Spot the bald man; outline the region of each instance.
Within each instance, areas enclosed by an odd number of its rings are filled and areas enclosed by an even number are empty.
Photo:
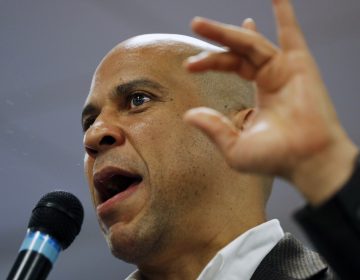
[[[244,123],[253,105],[253,86],[233,75],[212,73],[191,75],[181,66],[184,59],[205,49],[210,50],[216,48],[196,39],[179,35],[162,35],[152,34],[132,38],[115,47],[102,61],[96,71],[83,114],[83,124],[85,133],[86,171],[100,223],[113,254],[123,260],[137,264],[148,279],[195,279],[218,250],[249,229],[265,222],[265,204],[268,196],[270,180],[261,176],[242,174],[231,169],[211,142],[198,131],[185,124],[182,119],[183,114],[190,108],[202,106],[212,107],[237,119],[238,123]],[[275,232],[267,237],[273,246],[284,236],[277,222],[273,221],[266,225]],[[271,247],[260,249],[267,253]]]
[[[135,37],[121,43],[107,54],[96,70],[82,116],[85,150],[85,169],[94,205],[105,237],[114,256],[137,265],[138,270],[127,279],[327,279],[335,279],[332,273],[317,254],[305,248],[291,236],[284,233],[277,220],[266,221],[265,208],[271,186],[271,170],[263,171],[264,162],[257,160],[258,169],[237,171],[228,166],[229,162],[239,170],[238,166],[222,155],[223,147],[219,150],[199,130],[190,127],[183,120],[184,113],[195,107],[211,107],[223,115],[215,114],[214,124],[229,123],[240,132],[248,129],[256,119],[255,89],[252,83],[240,78],[236,74],[215,72],[190,73],[182,66],[184,59],[200,54],[186,66],[192,71],[202,71],[213,57],[202,53],[219,55],[224,54],[224,50],[199,40],[181,35],[161,34],[152,34]],[[219,124],[208,130],[209,123],[204,122],[204,111],[187,114],[186,121],[200,128],[210,136],[225,132]],[[214,113],[205,110],[205,118],[212,118]],[[244,79],[253,80],[250,67],[249,75],[242,75]],[[264,43],[266,52],[272,48]],[[231,130],[226,136],[231,136],[235,131]],[[259,125],[258,131],[267,129]],[[270,147],[260,147],[260,152]]]

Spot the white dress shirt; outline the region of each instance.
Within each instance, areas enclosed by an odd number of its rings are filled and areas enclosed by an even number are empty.
[[[247,231],[238,237],[218,252],[202,271],[197,280],[249,280],[261,262],[264,258],[284,236],[284,233],[277,219],[274,219],[257,226]],[[126,280],[140,280],[140,271],[136,271],[126,278]]]

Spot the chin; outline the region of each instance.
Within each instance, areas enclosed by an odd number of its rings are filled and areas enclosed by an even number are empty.
[[[106,240],[110,250],[113,255],[117,258],[129,263],[137,264],[145,258],[144,253],[146,256],[146,251],[144,244],[145,243],[135,232],[128,229],[125,229],[121,226],[117,225],[113,225],[108,231],[106,235]]]
[[[154,228],[149,228],[145,227],[137,228],[133,226],[124,228],[125,227],[118,224],[112,226],[109,230],[106,235],[106,240],[110,249],[112,254],[117,258],[129,263],[135,264],[137,265],[151,261],[155,255],[162,251],[161,248],[163,248],[162,243],[161,234]]]

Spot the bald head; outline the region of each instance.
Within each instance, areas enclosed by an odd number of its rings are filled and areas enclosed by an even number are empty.
[[[241,109],[253,106],[254,94],[252,85],[233,74],[213,72],[202,74],[191,74],[181,65],[187,57],[206,51],[221,52],[221,48],[187,36],[166,34],[151,34],[134,37],[119,44],[106,55],[97,68],[82,116],[84,135],[84,145],[88,154],[85,158],[85,168],[94,204],[97,208],[100,222],[107,240],[114,254],[120,258],[144,266],[155,259],[164,259],[182,252],[192,252],[198,248],[205,248],[214,237],[220,237],[216,245],[220,248],[242,232],[264,221],[264,208],[266,197],[263,187],[263,180],[258,176],[240,173],[230,168],[221,154],[203,133],[183,122],[183,114],[191,108],[203,106],[212,108],[235,117],[243,122],[250,111]],[[133,175],[136,181],[126,188],[123,195],[113,195],[113,184],[117,186],[117,176],[109,177],[109,173],[121,173],[121,178],[124,172]],[[111,194],[102,195],[97,178],[109,178]],[[110,196],[111,203],[103,203]]]
[[[185,59],[191,56],[204,52],[222,52],[224,49],[201,40],[189,36],[174,34],[146,34],[133,37],[120,43],[109,52],[104,59],[105,60],[118,52],[124,52],[139,51],[143,53],[150,52],[155,56],[161,57],[165,55],[171,56],[171,63],[173,67],[181,68]],[[254,106],[254,87],[253,83],[241,79],[238,75],[231,73],[209,71],[204,73],[197,73],[191,74],[191,78],[199,87],[199,94],[208,99],[211,107],[226,114],[229,112],[241,110],[245,108],[250,108]]]

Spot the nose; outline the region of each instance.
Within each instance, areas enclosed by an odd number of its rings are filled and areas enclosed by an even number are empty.
[[[124,131],[118,126],[99,120],[92,125],[87,131],[84,136],[84,145],[85,149],[89,156],[96,157],[100,153],[112,148],[123,145],[125,141]]]

